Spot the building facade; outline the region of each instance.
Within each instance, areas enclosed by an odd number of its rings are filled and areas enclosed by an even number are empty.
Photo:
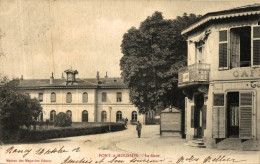
[[[188,46],[188,56],[187,60],[188,66],[179,70],[179,79],[178,86],[182,89],[186,96],[185,111],[185,131],[187,140],[191,140],[195,138],[201,138],[207,147],[211,148],[226,149],[255,150],[259,150],[260,144],[260,43],[260,4],[245,6],[228,10],[208,13],[199,20],[182,31],[182,34],[188,36],[187,42]]]
[[[20,87],[33,98],[34,97],[40,101],[43,111],[40,116],[40,120],[44,121],[48,120],[52,123],[59,112],[63,112],[67,114],[72,118],[72,122],[119,122],[126,118],[133,123],[137,121],[144,122],[144,116],[138,113],[138,111],[130,101],[129,90],[126,84],[124,84],[122,78],[110,78],[106,76],[105,78],[100,78],[97,72],[97,78],[82,79],[76,78],[78,71],[69,69],[65,71],[66,75],[66,78],[56,79],[52,76],[48,79],[20,79]]]

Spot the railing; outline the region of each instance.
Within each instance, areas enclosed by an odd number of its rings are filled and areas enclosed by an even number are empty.
[[[201,63],[195,63],[197,64],[190,65],[186,67],[184,67],[179,70],[178,77],[178,86],[181,87],[188,85],[204,83],[208,83],[209,82],[209,78],[210,66],[209,64]]]

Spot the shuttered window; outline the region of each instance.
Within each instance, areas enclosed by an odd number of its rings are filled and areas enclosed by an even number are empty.
[[[259,67],[260,63],[260,26],[255,26],[257,27],[253,27],[253,65],[258,65]]]
[[[72,95],[69,91],[66,96],[66,101],[67,103],[71,103],[72,101]]]
[[[227,52],[228,46],[227,31],[228,30],[222,30],[224,31],[219,31],[219,68],[222,69],[223,69],[228,67],[228,50]]]
[[[83,103],[87,103],[88,101],[88,95],[85,91],[82,96],[82,101]]]
[[[241,92],[240,95],[240,113],[239,136],[242,139],[248,139],[252,138],[252,119],[253,117],[252,118],[253,111],[252,113],[253,107],[253,93],[251,92]]]
[[[51,102],[56,102],[56,95],[53,91],[51,94]]]
[[[194,106],[191,106],[191,128],[194,128],[195,120],[194,113],[195,115],[195,110]]]
[[[226,123],[225,125],[226,119],[225,112],[225,108],[224,103],[225,105],[224,98],[224,93],[213,94],[213,101],[212,116],[212,120],[213,138],[225,138],[226,136]]]

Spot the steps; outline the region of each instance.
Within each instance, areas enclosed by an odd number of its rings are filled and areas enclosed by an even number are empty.
[[[204,145],[203,139],[198,139],[194,138],[194,139],[187,142],[187,145],[191,147],[204,148],[206,148],[206,145]]]

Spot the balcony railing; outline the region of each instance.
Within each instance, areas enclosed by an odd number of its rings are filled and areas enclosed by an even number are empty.
[[[209,64],[201,63],[195,63],[197,64],[190,65],[186,67],[184,67],[179,70],[178,79],[178,86],[181,87],[187,86],[190,85],[204,84],[208,84],[209,80],[210,65]]]

